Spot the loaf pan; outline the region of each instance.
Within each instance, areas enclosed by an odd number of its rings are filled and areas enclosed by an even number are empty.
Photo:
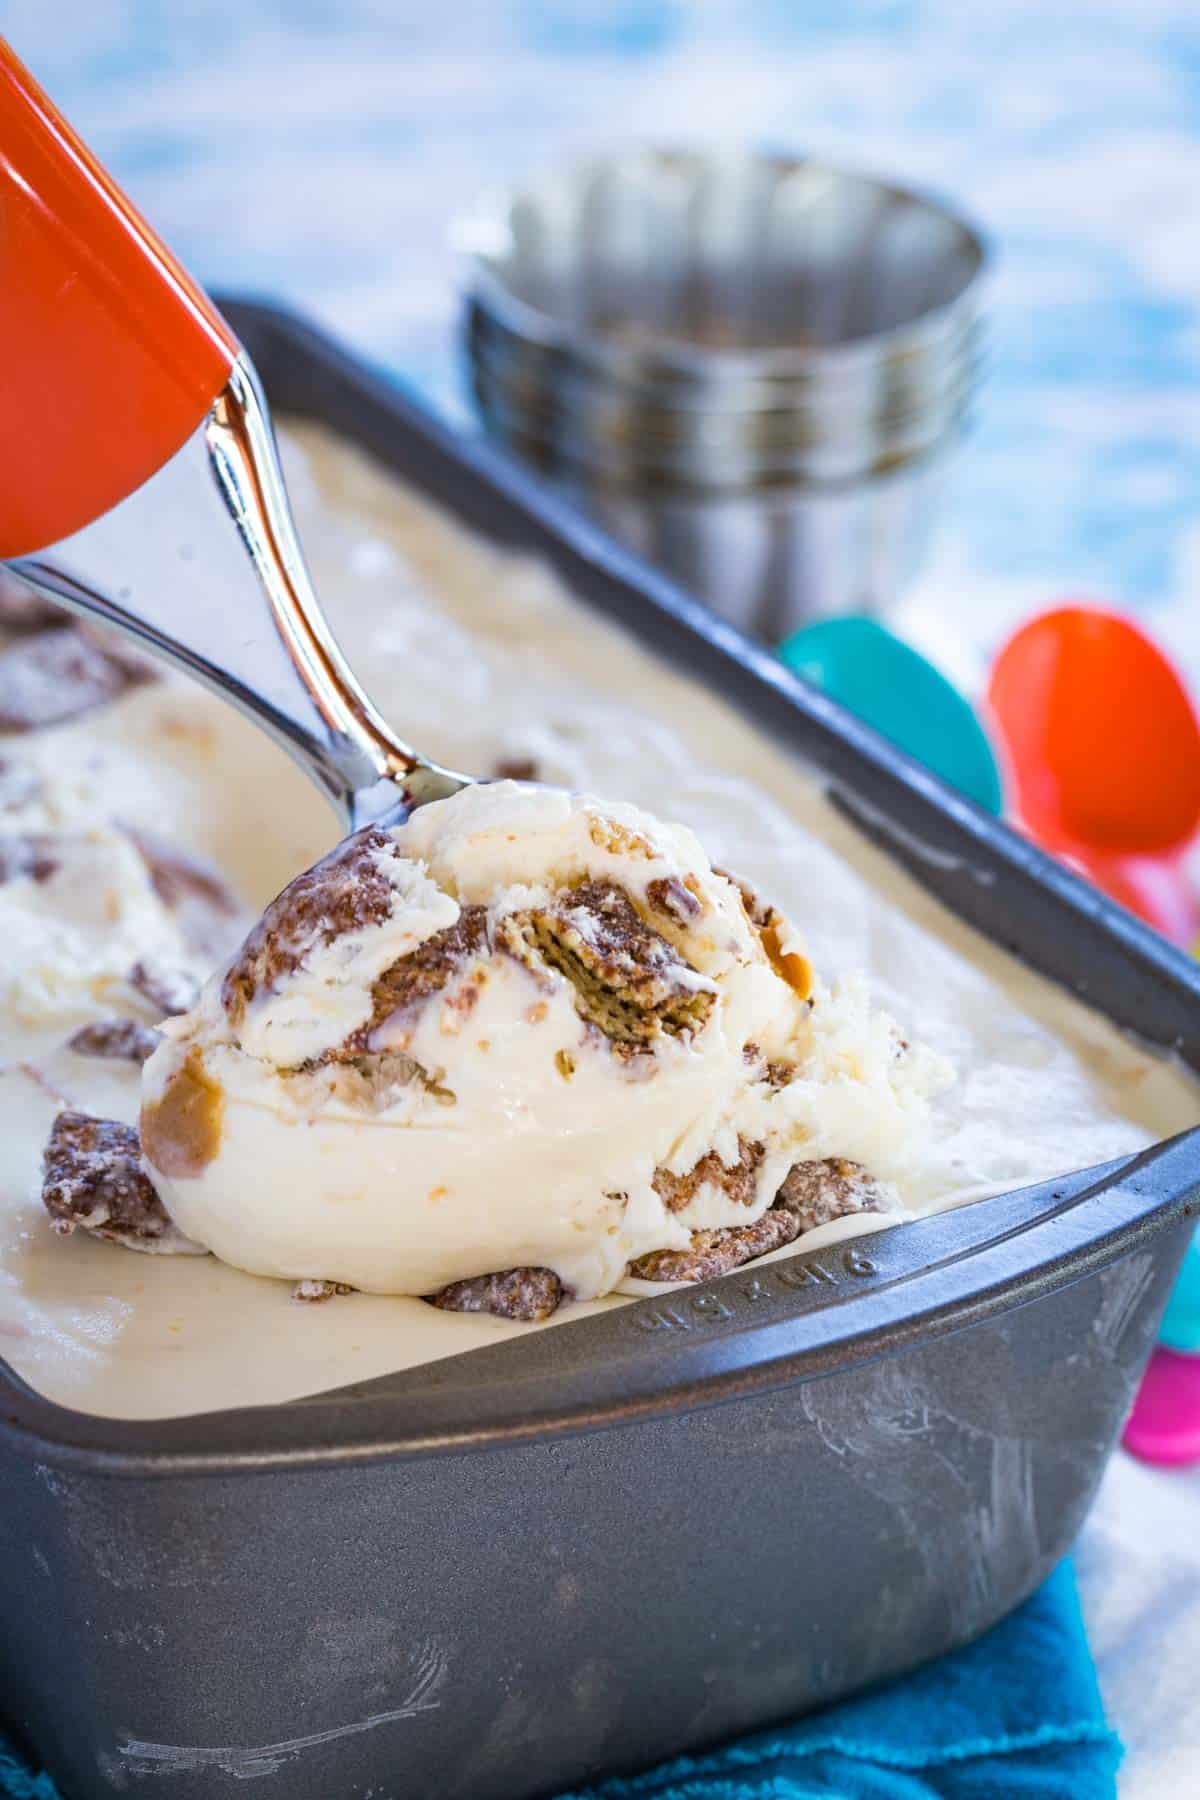
[[[1200,1136],[1191,1132],[1139,1156],[404,1373],[295,1403],[156,1422],[103,1420],[48,1403],[0,1366],[0,1690],[14,1726],[71,1800],[160,1793],[181,1800],[514,1800],[554,1794],[813,1709],[966,1642],[1027,1596],[1071,1545],[1124,1420],[1188,1237],[1200,1172]],[[1148,1042],[1200,1069],[1200,980],[1194,966],[1131,918],[926,774],[487,449],[456,439],[395,386],[290,314],[235,298],[224,306],[259,367],[277,412],[331,425],[477,532],[547,561],[577,597],[728,698],[817,771],[840,809],[954,913]]]

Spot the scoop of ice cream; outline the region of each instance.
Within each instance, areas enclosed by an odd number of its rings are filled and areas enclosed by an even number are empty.
[[[694,835],[630,808],[501,781],[422,808],[402,829],[361,831],[284,890],[192,1012],[169,1022],[143,1073],[142,1140],[147,1167],[171,1217],[188,1238],[253,1273],[419,1295],[508,1270],[547,1271],[580,1298],[610,1291],[642,1255],[690,1247],[694,1233],[750,1225],[767,1210],[796,1161],[836,1154],[862,1161],[888,1192],[928,1119],[927,1096],[943,1077],[935,1061],[903,1046],[889,1022],[815,988],[793,928],[710,865]],[[824,1130],[816,1090],[828,1089],[835,1126]]]

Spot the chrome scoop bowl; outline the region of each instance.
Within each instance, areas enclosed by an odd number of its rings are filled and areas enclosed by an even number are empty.
[[[375,821],[398,824],[420,805],[452,794],[474,779],[425,758],[394,733],[372,703],[342,655],[318,601],[302,554],[266,404],[252,364],[243,353],[201,427],[172,459],[131,496],[89,526],[45,551],[8,564],[18,576],[52,600],[125,632],[143,649],[165,658],[240,708],[281,743],[331,801],[347,831]]]

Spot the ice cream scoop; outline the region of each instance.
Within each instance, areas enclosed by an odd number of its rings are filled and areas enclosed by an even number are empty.
[[[13,352],[0,409],[0,552],[27,582],[69,607],[100,617],[220,691],[271,730],[331,798],[349,825],[453,791],[466,779],[421,757],[393,733],[350,672],[315,600],[295,531],[265,406],[253,368],[229,327],[0,39],[0,200],[7,250],[0,290],[0,329]]]
[[[365,828],[283,891],[193,1011],[163,1024],[163,1042],[144,1068],[141,1138],[148,1172],[177,1228],[227,1261],[257,1274],[481,1305],[488,1297],[470,1284],[508,1278],[535,1285],[535,1312],[567,1295],[591,1299],[631,1276],[661,1281],[779,1248],[835,1212],[898,1208],[897,1186],[928,1123],[928,1098],[945,1079],[944,1064],[911,1044],[853,988],[831,992],[816,982],[794,928],[734,879],[712,867],[691,831],[594,798],[499,781],[423,807],[398,829]]]

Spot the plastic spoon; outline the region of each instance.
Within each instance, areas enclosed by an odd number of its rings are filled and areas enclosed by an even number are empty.
[[[1179,944],[1193,943],[1198,907],[1182,867],[1182,853],[1200,824],[1200,731],[1188,692],[1173,667],[1146,635],[1127,618],[1095,607],[1073,606],[1045,613],[1022,628],[1003,649],[993,668],[988,697],[1009,754],[1017,808],[1032,834],[1049,849],[1080,865],[1101,887]],[[1164,1321],[1163,1334],[1171,1348],[1155,1350],[1124,1436],[1128,1449],[1153,1463],[1180,1464],[1200,1459],[1200,1359],[1176,1352],[1200,1352],[1200,1245],[1191,1243]]]
[[[1200,825],[1200,729],[1188,692],[1174,668],[1151,640],[1126,617],[1091,606],[1073,605],[1046,612],[1022,627],[999,653],[992,671],[987,698],[1008,755],[1017,815],[1041,845],[1081,867],[1100,886],[1176,942],[1190,946],[1200,926],[1200,910],[1181,866],[1182,853]]]
[[[1179,1465],[1200,1460],[1200,1237],[1194,1236],[1189,1244],[1160,1328],[1160,1346],[1153,1354],[1127,1426],[1124,1441],[1129,1449],[1148,1461]]]
[[[789,668],[830,696],[986,810],[998,815],[1003,805],[999,770],[986,734],[969,703],[930,662],[872,618],[854,615],[817,622],[792,635],[778,652]]]
[[[1160,1329],[1160,1341],[1168,1348],[1180,1353],[1193,1354],[1200,1352],[1200,1237],[1194,1237],[1188,1248]]]

